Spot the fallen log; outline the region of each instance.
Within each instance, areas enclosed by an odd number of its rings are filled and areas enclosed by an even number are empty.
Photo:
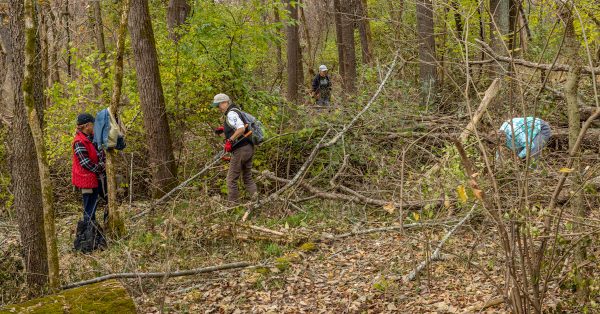
[[[462,133],[460,134],[459,139],[462,142],[466,141],[469,135],[474,132],[477,125],[479,121],[483,115],[486,111],[488,106],[491,102],[496,96],[500,90],[501,86],[501,80],[497,77],[490,85],[486,91],[482,100],[478,108],[473,114],[472,118]]]
[[[381,206],[392,205],[399,208],[401,204],[394,202],[370,198],[362,195],[344,186],[340,186],[340,189],[344,189],[346,191],[351,191],[353,195],[331,192],[327,192],[303,182],[298,184],[298,186],[320,198],[334,200],[340,200],[377,206]],[[424,201],[414,202],[406,202],[402,205],[410,210],[417,210],[422,209],[426,206],[438,206],[436,207],[444,206],[445,199],[443,198]],[[251,170],[255,173],[259,174],[268,179],[282,183],[287,184],[292,181],[284,178],[278,177],[271,172],[267,171],[260,172],[256,170]]]
[[[244,268],[251,266],[251,264],[247,262],[237,262],[235,263],[224,264],[220,265],[207,267],[180,271],[166,272],[158,272],[138,273],[134,272],[130,273],[115,273],[102,276],[87,280],[66,285],[61,288],[63,289],[69,289],[114,279],[121,279],[134,278],[138,279],[145,278],[167,278],[194,275],[224,270]]]
[[[130,313],[136,313],[136,306],[126,290],[120,282],[116,280],[110,280],[91,285],[63,291],[57,294],[47,296],[31,300],[23,303],[5,306],[0,309],[0,314],[11,313],[121,313],[125,314]]]

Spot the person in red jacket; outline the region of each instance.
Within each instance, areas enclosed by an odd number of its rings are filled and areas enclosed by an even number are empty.
[[[83,222],[86,226],[90,222],[95,222],[96,218],[95,216],[99,195],[105,195],[103,187],[105,174],[105,158],[103,150],[98,150],[93,143],[93,137],[94,117],[87,113],[83,113],[77,116],[77,131],[72,145],[73,151],[72,178],[72,184],[82,191],[83,207],[84,211],[83,216]]]

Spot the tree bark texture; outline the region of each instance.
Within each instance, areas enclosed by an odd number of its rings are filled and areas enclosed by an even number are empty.
[[[178,41],[180,37],[176,29],[185,22],[191,10],[190,6],[187,2],[187,0],[170,0],[167,10],[167,24],[169,33],[169,37],[175,42],[179,42]]]
[[[572,152],[581,129],[578,93],[578,88],[581,71],[581,66],[579,52],[580,45],[573,25],[574,19],[572,8],[570,3],[565,3],[560,12],[560,16],[563,21],[565,26],[564,49],[565,55],[571,68],[568,74],[564,89],[565,99],[567,103],[567,112],[569,128],[569,148]],[[574,158],[572,179],[574,184],[571,191],[572,195],[570,201],[572,213],[583,219],[589,215],[588,211],[585,206],[582,192],[580,188],[583,183],[581,172],[581,149],[574,152],[573,158]],[[577,293],[581,301],[587,300],[589,294],[590,276],[591,274],[586,267],[578,267],[575,273],[575,277],[574,281],[577,287]],[[583,240],[578,246],[576,256],[577,264],[581,265],[587,262],[587,253],[588,241]],[[584,232],[588,227],[578,226],[579,231]]]
[[[364,64],[371,64],[373,56],[372,55],[372,37],[369,17],[367,0],[356,0],[359,21],[358,22],[358,28],[360,36],[361,44],[362,60]]]
[[[45,90],[44,77],[42,71],[41,48],[40,41],[38,37],[37,6],[36,0],[25,0],[25,65],[23,89],[23,94],[24,102],[28,112],[29,122],[35,146],[38,168],[39,166],[39,180],[41,184],[44,220],[44,226],[47,251],[49,278],[49,284],[52,289],[58,288],[59,284],[59,263],[57,249],[57,241],[55,228],[54,207],[54,196],[46,150],[42,124],[39,118],[41,115],[37,111],[43,109],[45,103],[44,88]]]
[[[344,59],[344,76],[342,82],[344,90],[348,93],[354,93],[356,90],[356,79],[357,75],[356,70],[356,59],[354,30],[355,28],[356,4],[356,0],[348,0],[341,6],[342,12],[341,20],[342,30],[342,36]]]
[[[334,8],[334,20],[336,32],[336,41],[338,53],[339,71],[341,77],[345,79],[345,70],[344,63],[345,65],[344,54],[343,29],[342,24],[342,14],[340,2],[342,0],[333,0]]]
[[[106,80],[108,76],[106,69],[107,66],[106,61],[106,49],[104,32],[103,28],[102,13],[100,1],[91,1],[88,14],[89,16],[90,27],[92,30],[95,42],[95,45],[99,55],[95,63],[96,70],[99,72],[103,80]],[[102,89],[102,84],[96,84],[94,88],[96,96],[107,97],[107,91]]]
[[[510,0],[490,0],[490,38],[492,47],[497,54],[503,55],[507,55],[507,46],[503,38],[505,36],[510,32]]]
[[[59,48],[58,47],[59,44],[57,39],[56,22],[56,18],[50,6],[49,1],[43,1],[39,3],[41,14],[46,17],[46,29],[45,36],[46,36],[48,59],[48,65],[47,69],[48,73],[48,84],[51,85],[60,81],[59,69],[58,60],[59,60],[58,53]]]
[[[436,77],[435,41],[434,34],[434,30],[433,9],[431,0],[418,0],[416,9],[417,17],[417,32],[419,47],[419,66],[420,72],[421,94],[422,101],[423,103],[432,97],[435,91]]]
[[[293,4],[293,0],[287,0],[287,8],[289,12],[289,16],[290,20],[287,24],[286,28],[287,44],[287,65],[288,81],[287,92],[288,100],[297,103],[299,98],[299,90],[302,83],[300,80],[300,72],[302,71],[301,62],[299,31],[299,28],[297,23],[298,19],[298,8],[297,4]]]
[[[9,0],[9,21],[12,52],[8,70],[12,72],[12,86],[14,94],[11,100],[14,108],[14,115],[12,127],[12,162],[11,175],[13,188],[14,206],[17,216],[21,241],[21,249],[27,275],[27,283],[34,292],[40,291],[48,282],[48,271],[47,252],[44,225],[44,215],[39,171],[33,137],[28,121],[28,117],[23,97],[24,84],[23,79],[25,55],[25,43],[24,2],[20,0]]]
[[[172,143],[165,105],[165,101],[160,77],[155,40],[150,18],[147,0],[132,0],[129,18],[129,27],[137,77],[137,84],[144,120],[144,126],[146,130],[146,140],[148,145],[150,166],[153,171],[152,194],[153,198],[159,198],[176,185],[176,165],[172,149]]]
[[[305,39],[306,45],[305,55],[310,74],[315,74],[314,70],[313,47],[312,42],[310,36],[309,25],[306,18],[302,2],[298,2],[300,3],[299,9],[298,7],[300,20],[302,27],[303,34]],[[303,67],[302,63],[299,64],[302,74],[300,79],[299,77],[299,82],[304,82],[303,75]],[[302,55],[302,50],[300,46],[300,55]]]
[[[108,150],[106,154],[106,166],[108,197],[108,202],[109,214],[106,228],[111,237],[118,238],[125,234],[125,225],[120,212],[117,200],[116,163],[116,154],[114,150]],[[117,50],[115,55],[114,68],[114,73],[113,90],[110,105],[110,111],[116,118],[119,113],[119,107],[121,96],[123,76],[123,58],[125,45],[128,17],[130,10],[130,0],[124,0],[122,6],[121,18],[117,36]]]

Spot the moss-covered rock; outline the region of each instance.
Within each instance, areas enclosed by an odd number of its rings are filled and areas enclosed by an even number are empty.
[[[56,294],[31,300],[20,304],[10,305],[0,308],[0,314],[11,313],[43,313],[47,314],[58,313],[117,313],[121,314],[136,313],[135,304],[121,283],[115,280],[111,280],[95,284],[66,290]]]
[[[316,244],[313,242],[307,242],[303,244],[299,247],[299,249],[300,251],[305,252],[311,252],[316,250],[317,248]]]

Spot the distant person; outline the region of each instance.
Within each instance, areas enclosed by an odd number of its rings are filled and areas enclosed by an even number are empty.
[[[105,187],[105,158],[103,150],[98,150],[93,143],[94,117],[87,113],[83,113],[77,116],[77,127],[75,136],[72,145],[73,152],[72,177],[72,184],[81,191],[83,204],[83,219],[78,222],[74,245],[75,249],[84,252],[90,252],[95,249],[103,247],[106,243],[96,222],[96,210],[99,196],[105,197]]]
[[[317,100],[316,103],[317,106],[329,106],[331,97],[331,88],[332,84],[330,79],[328,75],[328,68],[324,65],[319,66],[319,73],[315,77],[312,82],[312,93],[313,97]]]
[[[241,176],[247,192],[251,198],[255,198],[257,194],[257,187],[252,177],[251,171],[253,158],[255,151],[254,145],[250,139],[245,137],[247,121],[245,119],[240,108],[236,106],[226,94],[216,94],[213,100],[212,107],[217,107],[224,115],[223,129],[218,128],[214,131],[218,134],[223,133],[225,138],[225,143],[224,148],[225,152],[232,154],[226,179],[228,190],[228,201],[234,203],[238,203],[239,197],[238,181]]]
[[[552,134],[550,126],[546,121],[536,117],[517,117],[503,122],[498,132],[500,136],[504,141],[506,147],[514,152],[519,158],[524,159],[527,157],[527,146],[529,146],[530,158],[537,159],[548,142]],[[527,145],[527,141],[529,141],[529,145]]]

